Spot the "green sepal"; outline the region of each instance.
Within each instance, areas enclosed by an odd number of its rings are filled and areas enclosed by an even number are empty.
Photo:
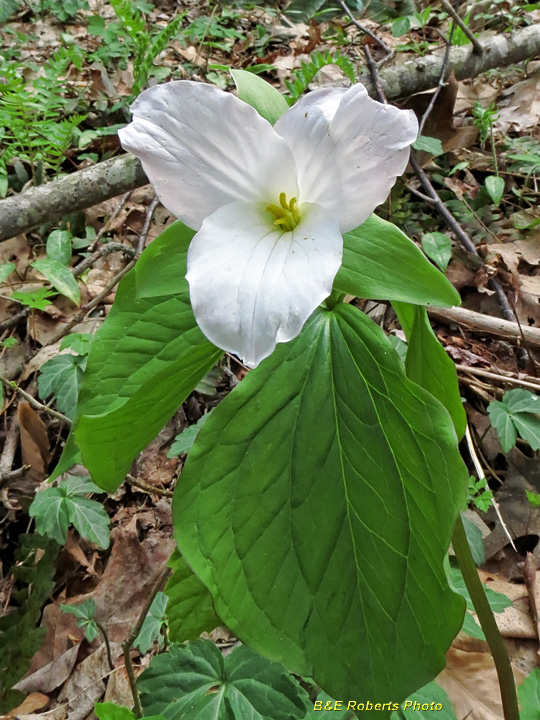
[[[255,108],[260,115],[273,125],[288,109],[288,105],[285,99],[276,88],[253,73],[244,70],[234,69],[230,70],[238,91],[238,97],[243,101]]]

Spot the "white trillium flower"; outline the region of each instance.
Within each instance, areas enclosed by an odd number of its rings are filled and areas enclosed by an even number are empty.
[[[397,177],[406,169],[410,146],[417,137],[418,125],[414,113],[372,101],[363,85],[317,90],[303,97],[272,126],[252,107],[231,94],[204,83],[177,81],[148,88],[132,105],[133,121],[119,133],[123,147],[139,158],[162,204],[196,233],[189,247],[187,262],[191,304],[200,329],[215,345],[238,356],[252,368],[273,352],[276,344],[294,339],[314,310],[331,294],[333,282],[342,261],[343,234],[361,225],[387,197]]]

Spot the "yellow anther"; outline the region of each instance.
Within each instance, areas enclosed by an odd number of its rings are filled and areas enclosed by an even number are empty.
[[[282,192],[279,196],[279,200],[280,206],[273,204],[269,204],[265,209],[275,217],[273,224],[285,232],[291,232],[298,224],[301,218],[298,206],[297,198],[292,197],[290,201],[287,201],[286,193]]]

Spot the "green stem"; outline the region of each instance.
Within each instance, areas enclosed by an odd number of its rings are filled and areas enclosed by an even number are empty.
[[[495,169],[495,174],[498,178],[499,177],[499,173],[497,157],[495,145],[494,135],[493,124],[491,121],[490,124],[491,145],[493,157]]]
[[[110,670],[113,671],[115,668],[112,656],[110,643],[107,631],[103,624],[94,619],[94,620],[104,639],[106,648],[106,652]]]
[[[467,588],[493,657],[498,677],[505,720],[519,720],[519,710],[515,684],[510,661],[505,644],[497,626],[494,616],[481,583],[470,549],[461,517],[459,514],[455,525],[452,541],[455,554]]]

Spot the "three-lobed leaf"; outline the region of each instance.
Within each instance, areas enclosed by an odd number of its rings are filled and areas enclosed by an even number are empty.
[[[149,669],[143,672],[138,681],[144,711],[151,714],[162,714],[168,720],[246,720],[299,720],[305,717],[307,700],[307,694],[293,677],[279,664],[262,657],[245,646],[237,647],[225,658],[211,641],[199,640],[184,646],[172,645],[169,653],[159,655],[154,658]]]
[[[507,452],[516,444],[518,431],[522,438],[528,442],[533,450],[540,450],[540,397],[524,389],[515,389],[506,392],[501,401],[492,401],[488,406],[488,411],[492,424],[495,428],[500,439],[503,452]]]
[[[443,566],[455,519],[465,499],[467,475],[457,449],[456,435],[447,412],[430,394],[405,377],[403,365],[380,329],[353,307],[339,304],[332,312],[316,311],[297,339],[279,348],[246,378],[211,414],[189,455],[173,503],[175,531],[181,552],[211,592],[218,616],[249,645],[317,683],[334,697],[369,697],[383,703],[390,688],[398,700],[433,678],[444,665],[444,653],[463,621],[463,601],[449,589]],[[422,636],[422,651],[410,663],[410,648]],[[386,648],[393,648],[391,664],[388,659]]]
[[[75,416],[78,396],[83,377],[86,364],[86,357],[64,354],[55,357],[43,364],[38,377],[38,393],[41,399],[45,400],[53,394],[58,409],[71,419]]]
[[[90,598],[86,598],[83,602],[78,605],[61,604],[60,609],[65,613],[74,615],[77,619],[77,627],[84,629],[86,639],[90,642],[93,642],[99,634],[99,629],[94,619],[97,608],[95,601]]]
[[[82,537],[105,549],[110,545],[109,526],[110,520],[102,504],[87,497],[88,494],[102,491],[87,478],[72,477],[63,481],[56,487],[47,488],[37,493],[29,509],[30,516],[34,517],[38,533],[54,539],[60,544],[65,544],[67,537],[67,530],[70,525],[74,526]]]

